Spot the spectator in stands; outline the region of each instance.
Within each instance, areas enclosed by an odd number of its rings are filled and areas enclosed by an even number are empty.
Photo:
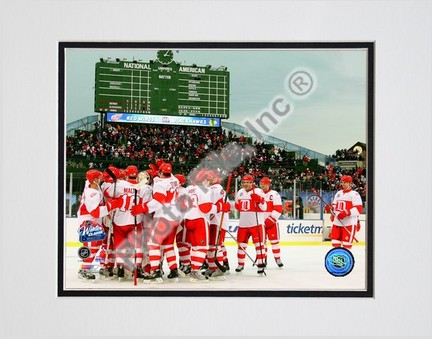
[[[71,216],[73,217],[77,217],[77,212],[78,212],[81,201],[81,195],[77,195],[79,196],[77,197],[75,202],[72,206],[71,211]]]
[[[296,216],[297,219],[303,219],[304,217],[304,210],[303,201],[301,197],[299,196],[297,196],[295,200]]]

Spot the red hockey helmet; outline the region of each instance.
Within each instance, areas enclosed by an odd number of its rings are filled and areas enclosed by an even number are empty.
[[[184,185],[186,182],[186,177],[184,175],[180,174],[175,174],[175,177],[179,180],[180,184],[180,185]]]
[[[129,165],[126,169],[126,176],[130,178],[136,178],[138,174],[138,170],[137,166],[131,165]]]
[[[111,176],[106,172],[108,171],[105,171],[102,173],[103,177],[103,181],[107,183],[113,183],[114,181]]]
[[[158,166],[154,165],[156,164],[151,164],[150,162],[149,166],[152,171],[157,171],[158,170]]]
[[[271,185],[271,179],[267,177],[263,177],[260,181],[260,184],[264,184]]]
[[[243,176],[241,180],[242,181],[250,181],[254,182],[254,177],[251,175],[247,174]]]
[[[170,164],[166,163],[162,163],[159,168],[159,171],[165,174],[171,174],[172,172],[172,166]]]
[[[163,163],[165,163],[163,159],[159,158],[157,159],[156,160],[156,165],[159,169],[160,167]]]
[[[121,174],[119,169],[115,167],[110,165],[109,167],[108,165],[108,169],[112,172],[112,175],[113,173],[116,179],[117,179],[121,177]],[[108,172],[104,171],[104,175],[105,177],[105,173],[109,175]],[[111,179],[113,179],[112,177]]]
[[[86,172],[86,178],[90,183],[94,181],[96,179],[103,179],[103,175],[100,171],[95,169],[91,169]]]
[[[348,183],[352,183],[352,177],[348,175],[344,175],[341,177],[341,181],[348,182]]]
[[[125,179],[127,175],[126,170],[124,169],[119,169],[119,177],[117,178],[121,179]]]

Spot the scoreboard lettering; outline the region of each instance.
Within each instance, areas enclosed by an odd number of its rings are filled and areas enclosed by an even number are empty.
[[[224,66],[214,70],[209,66],[203,67],[195,65],[185,66],[172,61],[172,51],[158,51],[158,59],[148,62],[126,61],[102,61],[96,63],[95,76],[95,112],[101,113],[105,112],[128,113],[155,115],[192,116],[203,117],[215,117],[225,119],[229,118],[229,73]]]

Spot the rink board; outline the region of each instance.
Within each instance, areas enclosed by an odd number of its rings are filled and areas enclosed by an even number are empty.
[[[280,232],[280,245],[319,245],[328,240],[328,236],[331,226],[331,222],[328,215],[324,214],[324,220],[316,219],[294,219],[280,220],[278,221]],[[77,229],[79,228],[78,220],[77,218],[66,218],[66,222],[65,243],[67,247],[75,247],[83,245],[79,242]],[[238,220],[236,219],[229,220],[229,234],[227,232],[225,244],[229,246],[233,246],[237,244],[233,238],[237,238]],[[359,244],[364,244],[366,229],[365,215],[360,215],[361,230],[355,234]]]

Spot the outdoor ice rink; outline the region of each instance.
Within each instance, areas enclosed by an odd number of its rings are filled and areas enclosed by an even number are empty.
[[[119,291],[123,290],[140,291],[164,290],[185,291],[195,290],[218,291],[224,290],[237,291],[364,291],[366,287],[366,245],[354,245],[351,251],[354,257],[355,262],[353,270],[347,275],[342,277],[336,277],[327,272],[324,263],[324,259],[328,251],[332,248],[328,241],[318,245],[286,245],[281,247],[282,259],[284,265],[282,269],[276,265],[271,254],[268,258],[268,264],[265,276],[258,276],[256,266],[252,266],[252,261],[246,257],[246,263],[244,271],[240,273],[234,272],[237,265],[236,253],[237,249],[234,243],[227,246],[230,265],[230,272],[225,281],[210,281],[206,283],[191,283],[188,278],[180,278],[177,283],[169,282],[166,277],[169,272],[166,262],[164,262],[164,282],[159,284],[148,284],[141,281],[135,286],[132,278],[120,281],[116,278],[100,278],[97,274],[95,280],[89,281],[79,279],[77,274],[80,264],[76,247],[68,247],[66,251],[64,287],[65,291]],[[249,245],[247,252],[253,259],[255,256],[255,249]]]

